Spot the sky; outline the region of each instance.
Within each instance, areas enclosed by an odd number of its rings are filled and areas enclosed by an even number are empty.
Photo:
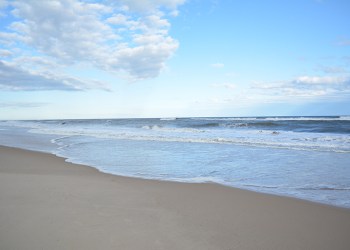
[[[350,0],[135,0],[0,0],[0,119],[44,119],[162,117],[260,116],[350,115]]]

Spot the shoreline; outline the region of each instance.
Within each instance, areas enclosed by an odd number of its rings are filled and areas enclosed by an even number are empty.
[[[235,189],[269,196],[273,196],[291,199],[308,203],[336,208],[350,211],[350,207],[337,206],[332,204],[325,203],[291,196],[274,193],[270,193],[266,192],[232,186],[231,185],[213,181],[201,182],[196,182],[176,180],[162,179],[145,178],[138,176],[116,174],[102,171],[96,167],[87,164],[81,163],[76,163],[63,156],[57,155],[51,152],[39,151],[33,149],[29,149],[10,146],[0,145],[0,148],[7,148],[17,150],[17,149],[30,152],[44,154],[51,155],[55,157],[63,159],[66,163],[78,166],[86,167],[87,168],[91,168],[100,174],[114,176],[118,178],[127,178],[133,180],[140,180],[160,182],[178,183],[198,185],[199,184],[216,185],[231,189]]]
[[[9,249],[185,249],[349,249],[350,209],[293,198],[262,193],[230,187],[214,183],[184,183],[117,176],[102,172],[92,167],[66,162],[64,158],[49,154],[10,147],[0,146],[0,248]]]
[[[91,168],[101,174],[114,176],[118,178],[126,178],[138,180],[143,180],[148,181],[176,183],[193,184],[199,184],[218,185],[223,187],[241,190],[255,193],[264,195],[273,196],[292,199],[323,206],[327,206],[346,210],[350,211],[350,207],[339,206],[318,201],[305,199],[286,194],[270,193],[256,190],[252,189],[248,189],[232,186],[231,185],[213,181],[199,182],[185,181],[177,180],[149,178],[138,176],[116,174],[102,171],[97,167],[91,166],[87,164],[83,163],[76,163],[63,156],[57,155],[51,152],[39,151],[33,149],[29,149],[10,146],[0,145],[0,149],[2,147],[13,149],[18,149],[20,150],[51,155],[55,157],[63,159],[67,163],[80,166]]]
[[[26,151],[34,152],[52,155],[59,158],[64,159],[68,163],[74,165],[82,166],[84,167],[91,168],[99,174],[114,176],[118,178],[124,178],[134,180],[141,180],[153,182],[177,183],[181,184],[198,185],[215,185],[230,189],[235,189],[237,190],[250,192],[263,195],[270,196],[285,198],[294,200],[313,204],[323,206],[340,209],[343,210],[350,211],[350,207],[339,206],[322,202],[311,200],[296,197],[291,195],[285,194],[286,195],[281,194],[264,192],[251,189],[248,189],[232,186],[231,185],[213,181],[196,182],[188,181],[181,181],[181,179],[178,180],[149,178],[145,177],[128,175],[116,174],[102,171],[96,167],[92,166],[82,163],[75,163],[67,160],[70,160],[62,156],[57,155],[50,153],[26,149],[11,147],[8,148],[18,149]],[[4,146],[0,145],[0,147],[8,147]]]

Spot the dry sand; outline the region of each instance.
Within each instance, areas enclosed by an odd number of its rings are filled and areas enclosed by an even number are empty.
[[[350,209],[344,209],[288,198],[262,194],[211,184],[189,184],[143,180],[102,174],[93,168],[67,163],[62,159],[52,155],[4,147],[0,147],[0,250],[39,249],[169,249],[222,249],[226,250],[241,249],[318,249],[350,249]]]

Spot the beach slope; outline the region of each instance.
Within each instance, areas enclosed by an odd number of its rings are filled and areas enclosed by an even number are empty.
[[[63,159],[52,155],[4,147],[0,147],[0,249],[169,249],[223,249],[227,250],[240,249],[318,249],[350,249],[350,210],[323,205],[295,199],[262,194],[211,184],[193,184],[153,181],[115,176],[101,173],[92,168],[68,163]]]

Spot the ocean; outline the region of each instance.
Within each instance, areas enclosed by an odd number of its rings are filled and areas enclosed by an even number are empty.
[[[350,208],[350,116],[325,116],[323,117],[241,117],[195,118],[111,119],[0,121],[0,144],[3,145],[50,153],[67,158],[67,161],[92,166],[103,172],[117,175],[151,179],[198,183],[209,182],[260,192],[293,197],[343,207]]]

